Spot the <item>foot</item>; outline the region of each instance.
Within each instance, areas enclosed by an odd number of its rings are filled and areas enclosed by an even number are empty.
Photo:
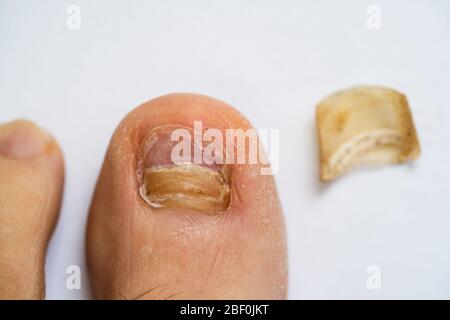
[[[222,102],[203,96],[187,94],[175,94],[158,98],[142,105],[133,111],[121,122],[113,136],[99,177],[90,212],[87,231],[87,255],[90,278],[94,296],[101,299],[282,299],[286,297],[287,275],[285,233],[281,207],[272,175],[261,175],[261,164],[217,164],[210,161],[215,154],[204,155],[200,163],[185,161],[187,156],[195,154],[199,146],[192,142],[183,152],[175,153],[182,159],[175,161],[173,157],[175,144],[170,138],[173,131],[178,128],[182,129],[178,134],[193,132],[194,121],[201,121],[203,128],[216,128],[226,136],[225,129],[251,129],[249,122],[234,109]]]

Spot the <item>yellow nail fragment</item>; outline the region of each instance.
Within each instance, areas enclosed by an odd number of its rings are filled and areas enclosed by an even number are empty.
[[[320,176],[323,181],[329,181],[356,166],[372,164],[401,163],[410,160],[416,159],[420,153],[419,143],[406,96],[392,89],[379,87],[362,86],[341,91],[326,98],[316,108],[316,124],[320,149]]]

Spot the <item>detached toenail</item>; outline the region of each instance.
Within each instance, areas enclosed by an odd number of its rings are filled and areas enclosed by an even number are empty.
[[[141,146],[141,153],[138,165],[138,177],[140,185],[140,194],[144,201],[154,208],[162,207],[199,210],[211,214],[219,214],[228,208],[230,200],[230,174],[228,166],[217,160],[216,155],[223,152],[223,146],[218,144],[214,146],[217,150],[211,154],[204,152],[202,142],[196,138],[192,129],[179,126],[164,126],[153,129],[144,140]]]
[[[32,122],[24,120],[18,120],[6,124],[0,125],[0,156],[15,159],[20,159],[34,157],[39,155],[46,151],[52,140],[50,136]]]

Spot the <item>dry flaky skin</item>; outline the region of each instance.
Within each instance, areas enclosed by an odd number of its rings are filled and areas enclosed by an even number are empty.
[[[362,86],[341,91],[328,97],[317,106],[316,122],[320,147],[320,174],[323,181],[332,180],[346,171],[357,165],[371,164],[400,163],[417,158],[420,153],[419,143],[406,96],[392,89],[377,87]]]
[[[144,200],[154,207],[188,208],[206,212],[213,214],[223,212],[228,208],[230,197],[229,178],[222,171],[218,171],[192,164],[187,164],[183,165],[174,165],[169,167],[153,168],[145,169],[143,183],[140,189],[140,193]]]

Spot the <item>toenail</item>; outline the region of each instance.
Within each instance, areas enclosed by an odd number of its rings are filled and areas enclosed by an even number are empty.
[[[138,178],[140,185],[140,194],[144,201],[152,207],[157,208],[163,207],[198,210],[211,214],[219,214],[228,208],[230,199],[230,174],[228,165],[218,163],[202,154],[203,147],[201,142],[197,143],[192,129],[179,126],[164,126],[153,129],[146,137],[141,146],[141,153],[138,165]],[[223,146],[217,144],[217,147],[223,150]]]
[[[48,134],[31,122],[23,120],[18,120],[0,126],[0,156],[15,159],[20,159],[33,157],[43,153],[49,145],[52,140]]]

